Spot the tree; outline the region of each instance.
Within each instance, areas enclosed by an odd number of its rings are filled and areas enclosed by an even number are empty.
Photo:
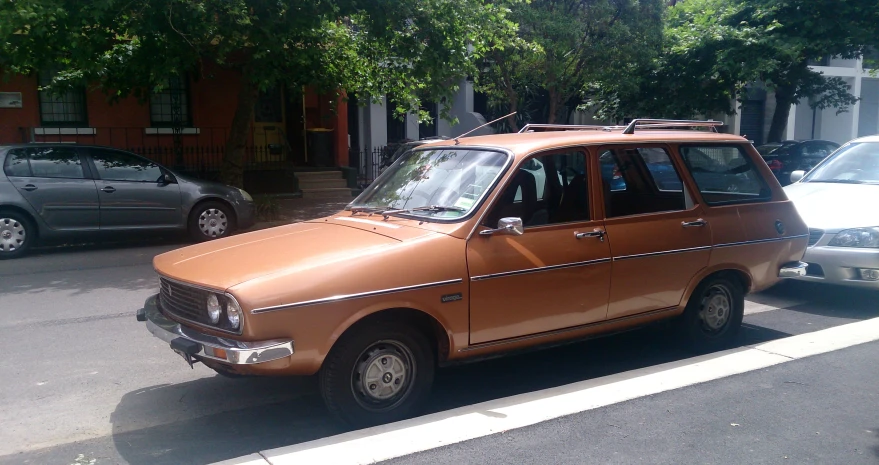
[[[438,100],[456,92],[455,82],[475,70],[473,62],[501,42],[514,29],[507,19],[506,1],[461,0],[92,0],[86,7],[78,0],[5,0],[0,3],[0,68],[8,73],[28,73],[54,66],[58,71],[51,87],[62,88],[86,84],[101,87],[112,100],[134,95],[143,99],[166,82],[168,76],[203,72],[206,62],[241,71],[241,86],[234,91],[238,98],[225,153],[221,177],[228,184],[242,186],[244,146],[259,92],[282,84],[294,89],[312,85],[323,93],[348,89],[368,97],[393,93],[402,111],[417,107],[422,96]]]
[[[733,114],[735,99],[743,95],[747,85],[759,81],[776,94],[776,107],[768,137],[769,141],[780,141],[792,104],[807,98],[813,109],[836,108],[841,112],[857,101],[843,79],[827,77],[809,68],[809,61],[828,56],[858,58],[879,36],[879,8],[859,0],[797,0],[782,2],[773,0],[688,0],[669,7],[664,16],[665,29],[662,54],[637,73],[642,77],[637,86],[625,88],[613,84],[599,90],[602,113],[611,116],[689,117],[719,113]]]
[[[507,118],[506,124],[515,131],[523,121],[552,123],[564,119],[587,98],[589,88],[603,82],[631,82],[635,66],[659,51],[663,2],[658,0],[533,0],[514,5],[510,17],[519,26],[517,38],[487,53],[483,71],[478,78],[478,89],[486,93],[491,101],[509,111],[520,111],[519,116]]]

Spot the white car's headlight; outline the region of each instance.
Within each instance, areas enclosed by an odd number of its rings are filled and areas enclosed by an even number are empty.
[[[879,248],[879,227],[871,227],[867,228],[857,228],[844,230],[839,233],[829,242],[828,246],[844,247],[867,248]]]
[[[253,200],[252,196],[247,192],[244,190],[239,188],[238,190],[243,198],[244,200],[252,202]]]

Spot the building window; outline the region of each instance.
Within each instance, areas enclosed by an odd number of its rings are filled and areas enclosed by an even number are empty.
[[[189,101],[188,82],[185,76],[170,76],[161,83],[160,88],[154,89],[150,97],[150,109],[151,127],[174,127],[177,121],[181,127],[191,127],[191,118]]]
[[[42,71],[39,76],[39,94],[41,125],[45,126],[66,127],[83,127],[88,125],[84,89],[75,89],[64,91],[57,91],[42,88],[50,85],[55,73],[51,71]]]
[[[424,139],[430,137],[438,136],[438,119],[439,115],[437,102],[424,102],[419,110],[427,112],[430,117],[430,121],[422,122],[419,123],[419,139]]]
[[[388,95],[386,99],[386,111],[387,119],[386,123],[387,127],[387,142],[390,144],[394,144],[402,141],[406,139],[406,121],[404,115],[398,115],[396,112],[397,101],[393,96]]]

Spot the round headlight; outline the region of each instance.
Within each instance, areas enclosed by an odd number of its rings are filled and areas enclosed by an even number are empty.
[[[231,327],[234,329],[239,329],[241,322],[242,311],[235,300],[229,297],[228,302],[226,309],[226,315]]]
[[[220,316],[222,310],[218,299],[215,294],[209,294],[206,305],[208,316],[212,324],[218,324]]]

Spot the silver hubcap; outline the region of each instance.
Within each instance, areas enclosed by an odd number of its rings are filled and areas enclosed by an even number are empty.
[[[218,209],[212,208],[204,211],[199,217],[199,228],[204,235],[214,238],[223,236],[226,232],[228,227],[228,220],[226,214]]]
[[[24,245],[26,238],[26,232],[23,224],[11,218],[0,218],[0,253],[5,252],[13,252],[19,249]]]
[[[703,298],[702,304],[702,308],[699,314],[700,318],[707,329],[715,332],[721,330],[729,320],[731,312],[731,307],[732,299],[728,290],[724,286],[716,285],[710,287]]]
[[[381,341],[372,345],[361,354],[354,369],[352,380],[352,386],[360,403],[372,408],[385,408],[392,407],[401,401],[408,393],[411,383],[413,371],[411,353],[405,346],[396,341]]]

